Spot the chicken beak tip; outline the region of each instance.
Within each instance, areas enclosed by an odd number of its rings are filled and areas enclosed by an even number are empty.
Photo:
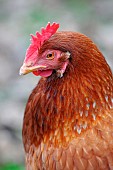
[[[23,64],[19,71],[19,75],[24,75],[30,72],[27,70],[27,69]]]
[[[20,76],[24,74],[22,72],[20,68],[19,74]]]

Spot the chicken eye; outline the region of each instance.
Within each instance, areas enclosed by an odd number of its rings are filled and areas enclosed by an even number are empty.
[[[46,58],[49,59],[53,59],[54,57],[54,53],[50,53],[48,54],[47,54]]]

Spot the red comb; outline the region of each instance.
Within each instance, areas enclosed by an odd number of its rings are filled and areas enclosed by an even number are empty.
[[[31,43],[26,52],[26,54],[25,61],[33,55],[33,59],[35,57],[37,57],[38,51],[42,45],[43,45],[44,41],[48,40],[54,33],[55,35],[55,33],[59,27],[59,24],[55,23],[54,22],[51,26],[50,23],[48,23],[46,27],[47,28],[43,28],[41,29],[41,33],[37,32],[36,31],[36,36],[35,36],[31,34]]]

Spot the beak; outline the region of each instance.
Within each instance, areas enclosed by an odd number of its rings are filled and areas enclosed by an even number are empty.
[[[46,66],[40,65],[34,66],[28,67],[30,66],[26,66],[25,62],[20,69],[19,74],[20,75],[24,75],[34,71],[38,69],[42,69],[47,67]]]

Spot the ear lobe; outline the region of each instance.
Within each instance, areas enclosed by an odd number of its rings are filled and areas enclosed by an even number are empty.
[[[71,54],[70,52],[62,52],[59,58],[59,61],[64,62],[68,60],[70,58]]]
[[[71,53],[67,51],[65,54],[65,56],[68,60],[70,58],[71,54]]]
[[[71,55],[70,52],[66,51],[68,52],[63,52],[61,55],[61,57],[65,56],[65,59],[69,59]]]

